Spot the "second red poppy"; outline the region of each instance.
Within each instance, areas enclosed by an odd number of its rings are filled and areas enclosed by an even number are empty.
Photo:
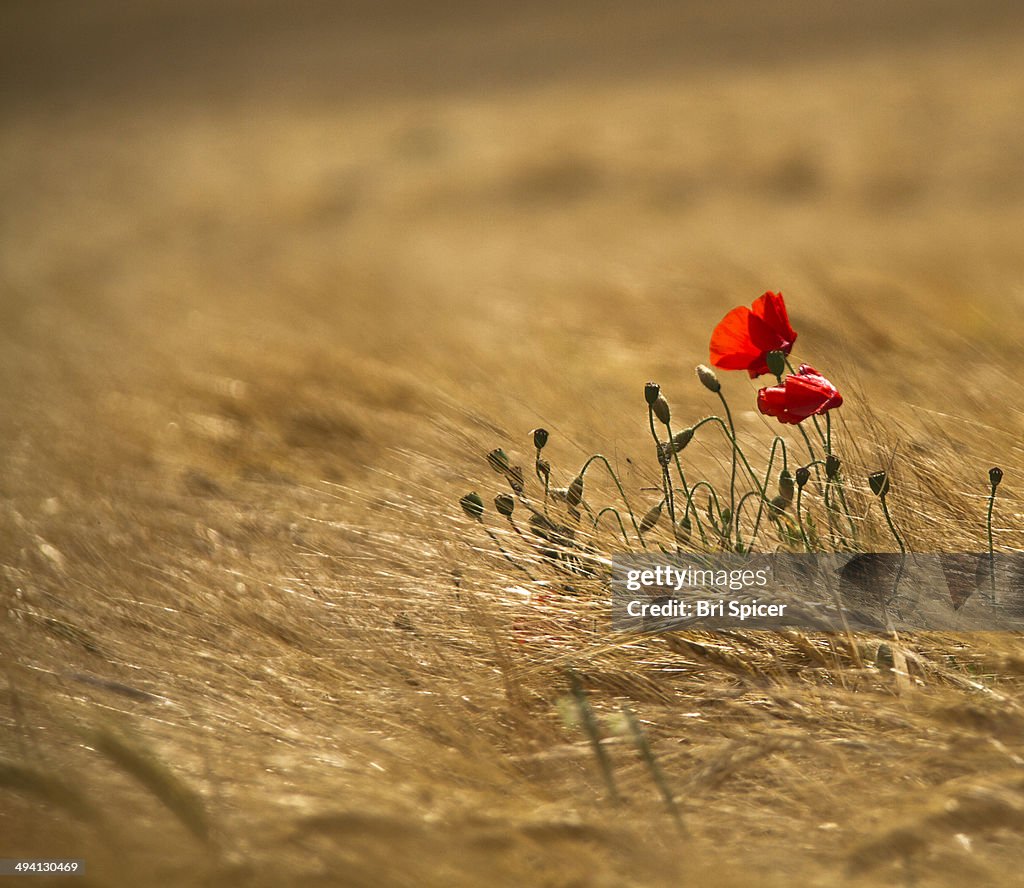
[[[787,376],[783,384],[760,389],[757,396],[757,405],[760,413],[775,417],[785,424],[797,424],[810,416],[822,414],[843,404],[842,396],[833,384],[808,365],[804,364],[798,368],[798,372]]]

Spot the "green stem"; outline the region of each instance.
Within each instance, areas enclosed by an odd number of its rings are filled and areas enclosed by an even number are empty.
[[[731,445],[731,458],[730,491],[729,499],[730,505],[730,515],[734,518],[736,514],[736,498],[735,494],[738,445],[733,419],[731,415],[731,411],[721,390],[717,393],[725,411],[729,430]]]
[[[629,513],[635,532],[642,546],[647,549],[647,547],[641,532],[633,510],[630,505],[622,485],[618,477],[606,457],[601,454],[593,454],[586,462],[580,472],[580,476],[583,477],[589,467],[594,461],[598,461],[602,462],[616,486],[620,496]]]
[[[989,558],[990,576],[990,587],[994,595],[995,587],[994,550],[994,539],[993,534],[992,521],[996,491],[996,485],[992,485],[987,510],[987,534]]]
[[[627,545],[629,542],[627,533],[619,511],[613,507],[609,506],[600,510],[597,514],[594,522],[595,528],[598,526],[601,518],[606,512],[611,512],[617,519],[623,538]]]
[[[777,448],[781,445],[783,458],[783,468],[787,468],[787,453],[785,441],[780,436],[776,436],[773,441],[768,464],[766,471],[764,484],[761,490],[761,499],[750,543],[750,549],[755,544],[767,497],[767,489],[770,478]]]
[[[661,442],[656,430],[653,407],[648,404],[650,430],[656,446],[656,458],[661,469],[666,503],[668,508],[671,525],[674,533],[675,529],[675,518],[674,493],[668,466],[668,461],[662,459],[662,451]],[[671,448],[671,437],[667,446]]]
[[[798,484],[797,489],[796,504],[795,506],[797,522],[806,551],[811,552],[812,549],[803,524],[801,506],[802,508],[802,498],[804,486]]]
[[[899,547],[901,553],[906,555],[906,548],[892,520],[886,501],[887,497],[884,493],[883,495],[879,497],[883,514],[890,530]]]

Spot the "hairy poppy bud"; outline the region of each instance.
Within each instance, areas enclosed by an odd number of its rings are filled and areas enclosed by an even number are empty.
[[[537,451],[542,450],[548,441],[549,434],[547,430],[543,428],[538,428],[533,430],[533,437],[534,445]]]
[[[501,448],[497,448],[487,453],[487,462],[494,471],[500,474],[506,473],[509,467],[508,458],[507,454]]]
[[[826,457],[825,464],[825,469],[826,477],[831,480],[837,478],[841,464],[840,459],[834,455],[830,454]]]
[[[508,494],[499,494],[494,498],[495,507],[499,514],[506,518],[512,516],[514,509],[515,502],[512,496]]]
[[[767,352],[765,359],[769,372],[778,378],[782,376],[786,369],[786,356],[784,352],[777,350]]]
[[[663,396],[659,395],[655,400],[651,406],[656,417],[664,424],[668,426],[671,419],[671,414],[669,405],[667,401]]]
[[[569,506],[574,508],[580,504],[583,498],[584,480],[582,474],[576,477],[567,489],[566,500]]]
[[[810,472],[806,465],[798,468],[795,474],[796,483],[799,488],[803,488],[808,483],[810,476]]]
[[[989,477],[991,486],[993,491],[996,489],[1002,480],[1003,476],[1002,470],[998,467],[992,467],[989,471]]]
[[[460,505],[468,516],[476,520],[481,520],[484,513],[484,505],[480,496],[474,491],[463,496],[460,500]]]
[[[713,393],[719,393],[721,389],[721,385],[714,371],[708,366],[702,364],[697,366],[696,371],[697,376],[702,385]]]
[[[792,501],[795,492],[793,475],[787,469],[783,469],[780,474],[778,487],[779,493],[779,497],[783,499],[787,504]]]
[[[663,467],[669,466],[670,464],[673,452],[673,447],[671,442],[660,442],[657,446],[657,452],[659,464]]]
[[[649,510],[643,517],[639,526],[640,532],[645,533],[653,528],[659,522],[662,512],[662,503],[659,503]]]
[[[542,458],[537,458],[535,466],[535,470],[539,480],[546,483],[550,476],[550,465],[548,461]]]
[[[889,490],[889,480],[885,471],[879,471],[870,475],[868,479],[870,488],[873,494],[881,498],[885,496]]]
[[[660,385],[653,382],[649,382],[645,384],[644,393],[646,403],[652,407],[654,403],[658,398],[660,394]]]
[[[672,441],[673,448],[676,453],[681,452],[690,442],[693,438],[695,433],[693,428],[691,427],[679,432],[673,436]]]
[[[784,512],[792,500],[792,496],[788,499],[781,495],[780,495],[773,498],[770,502],[770,508],[778,513]]]
[[[685,544],[690,541],[692,534],[692,520],[687,516],[685,516],[676,523],[675,536],[677,542]]]

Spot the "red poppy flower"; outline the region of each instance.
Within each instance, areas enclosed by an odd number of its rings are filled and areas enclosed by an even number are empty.
[[[783,384],[760,389],[757,396],[757,405],[761,413],[775,417],[783,424],[796,424],[813,415],[817,415],[840,406],[844,400],[835,386],[810,366],[802,364],[796,374],[787,375]]]
[[[726,315],[713,331],[710,344],[710,358],[712,365],[724,369],[747,370],[751,378],[770,372],[765,359],[770,351],[780,351],[789,355],[797,336],[790,324],[782,294],[768,291],[757,299],[749,309],[744,306],[735,308]]]

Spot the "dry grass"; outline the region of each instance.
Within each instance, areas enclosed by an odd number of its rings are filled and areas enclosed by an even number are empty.
[[[641,386],[657,378],[682,423],[714,406],[691,374],[720,315],[771,286],[785,290],[800,337],[797,351],[844,388],[837,434],[865,547],[893,548],[865,476],[890,465],[893,516],[915,550],[953,551],[983,547],[987,467],[1006,471],[996,511],[997,545],[1022,550],[1021,221],[1021,41],[1012,28],[752,65],[648,68],[628,79],[555,79],[530,86],[339,102],[214,95],[206,104],[12,105],[0,130],[4,212],[0,259],[0,596],[0,855],[84,856],[90,885],[908,885],[1011,884],[1024,860],[1024,646],[1017,636],[924,636],[907,640],[908,679],[897,681],[877,640],[743,634],[624,639],[609,633],[602,581],[565,580],[540,559],[529,568],[551,584],[541,599],[457,503],[466,490],[502,491],[483,456],[495,446],[531,466],[530,428],[547,426],[556,485],[567,485],[590,452],[607,453],[641,512],[659,499]],[[726,452],[708,435],[685,450],[689,469],[722,479]],[[736,408],[741,434],[754,454],[775,430],[751,410]],[[752,404],[753,385],[733,374],[725,380],[733,405]],[[522,558],[523,544],[488,510],[487,527]],[[598,475],[587,497],[612,501]],[[594,759],[595,730],[612,780]],[[662,795],[675,793],[679,823]]]

